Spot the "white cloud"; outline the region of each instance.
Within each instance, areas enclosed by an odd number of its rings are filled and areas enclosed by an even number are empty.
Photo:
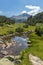
[[[20,13],[22,14],[23,13],[27,13],[25,10]]]
[[[42,11],[40,7],[41,6],[35,6],[29,5],[25,5],[25,9],[26,7],[27,9],[22,11],[22,12],[18,14],[26,13],[34,16],[36,14]],[[0,15],[2,15],[9,16],[9,17],[14,15],[16,13],[13,11],[5,11],[7,12],[3,11],[0,11]],[[28,8],[28,10],[29,10],[31,11],[27,11]]]
[[[30,14],[30,15],[34,15],[40,12],[41,12],[41,10],[40,6],[38,6],[26,5],[25,8],[32,10],[28,12],[26,11],[22,11],[22,14],[24,12]]]
[[[41,10],[42,9],[38,6],[26,5],[25,7],[32,10],[29,12],[28,13],[28,14],[33,15],[34,15],[40,12]]]
[[[25,7],[29,9],[40,9],[40,7],[38,6],[26,5]]]

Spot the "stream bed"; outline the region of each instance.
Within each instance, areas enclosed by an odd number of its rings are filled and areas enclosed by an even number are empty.
[[[24,50],[28,48],[27,39],[27,38],[20,37],[18,36],[14,36],[16,37],[12,38],[12,40],[17,42],[15,49],[15,54],[19,54],[22,50]]]
[[[11,44],[9,42],[10,46],[8,46],[8,47],[3,49],[2,46],[2,44],[0,44],[0,57],[2,57],[8,55],[12,55],[16,56],[20,54],[21,51],[27,49],[28,48],[27,39],[29,38],[18,37],[20,36],[16,36],[10,39],[13,41]]]

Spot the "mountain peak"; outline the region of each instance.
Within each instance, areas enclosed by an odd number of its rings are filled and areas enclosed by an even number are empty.
[[[29,19],[30,15],[26,13],[23,13],[17,16],[12,16],[11,18],[16,21],[19,22],[17,21],[21,22],[26,21],[28,17]]]
[[[19,15],[20,16],[27,16],[25,17],[30,16],[29,14],[25,13],[24,13]]]

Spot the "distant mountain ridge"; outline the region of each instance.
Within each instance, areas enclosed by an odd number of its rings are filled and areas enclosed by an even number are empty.
[[[32,16],[26,13],[21,14],[21,15],[9,17],[3,16],[0,15],[0,24],[4,23],[8,24],[12,24],[18,22],[19,23],[26,22],[30,25],[35,25],[37,23],[43,23],[43,12],[39,13],[34,16]]]
[[[23,13],[23,14],[16,16],[12,16],[11,19],[15,20],[17,22],[23,22],[27,20],[31,15],[27,14],[28,13]]]

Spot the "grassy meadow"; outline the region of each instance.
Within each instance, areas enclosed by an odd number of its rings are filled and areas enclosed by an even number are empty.
[[[22,62],[21,61],[20,65],[32,65],[30,61],[29,60],[29,55],[30,53],[36,56],[37,56],[43,60],[43,34],[41,37],[35,34],[37,33],[34,32],[31,34],[30,35],[31,46],[25,50],[20,53],[22,57]],[[24,32],[31,31],[31,30],[35,31],[35,29],[37,26],[38,25],[34,26],[28,26],[28,28],[26,28],[22,27],[26,24],[24,23],[16,23],[14,24],[10,24],[12,25],[5,24],[7,25],[3,24],[5,25],[1,27],[0,25],[0,35],[2,35],[6,34],[7,36],[9,30],[10,31],[14,31],[12,32],[16,33],[16,30],[15,32],[16,28],[20,27],[23,28]],[[42,25],[43,26],[42,24],[39,25]],[[23,55],[24,56],[22,56],[22,55]]]
[[[30,35],[31,45],[31,47],[30,47],[24,51],[23,51],[21,55],[23,54],[23,58],[21,64],[22,65],[32,65],[30,61],[29,60],[29,55],[30,53],[42,59],[43,61],[43,37],[40,37],[38,36],[34,33]]]
[[[34,30],[35,28],[35,26],[28,26],[28,28],[25,28],[22,26],[26,24],[24,23],[17,23],[9,25],[7,23],[5,26],[5,24],[2,26],[0,26],[0,35],[2,35],[6,34],[7,36],[9,30],[10,31],[14,31],[12,32],[16,33],[15,30],[15,29],[19,27],[23,28],[24,32],[26,32],[30,30]]]

